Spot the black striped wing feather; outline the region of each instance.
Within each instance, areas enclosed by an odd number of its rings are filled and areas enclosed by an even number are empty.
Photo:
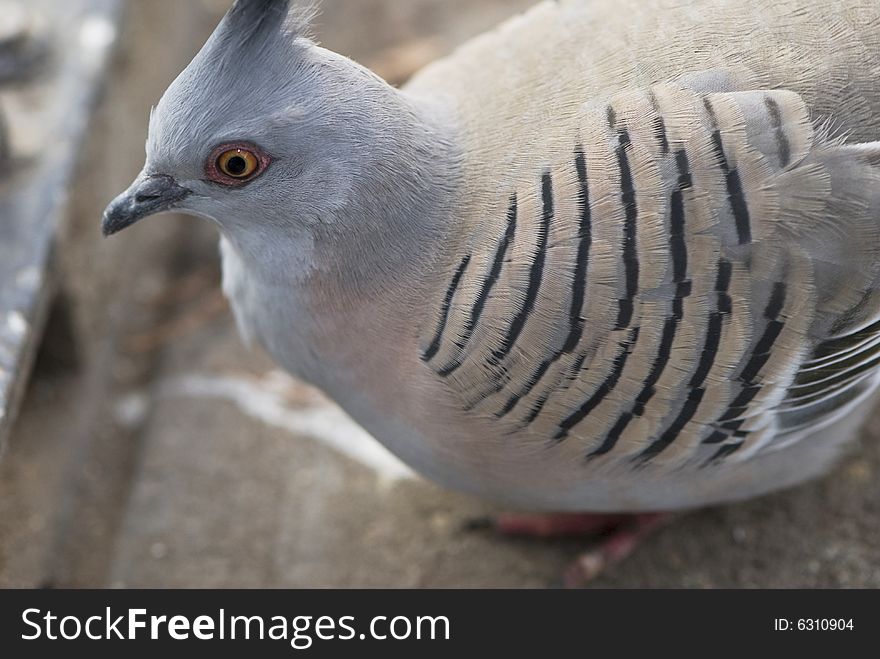
[[[876,252],[878,216],[876,157],[819,136],[800,96],[786,91],[701,91],[718,88],[718,74],[690,76],[687,84],[660,84],[584,105],[566,136],[548,141],[548,153],[519,154],[513,160],[527,162],[496,183],[501,193],[477,205],[465,251],[450,256],[451,269],[422,337],[422,359],[460,398],[464,412],[496,420],[500,433],[537,438],[552,447],[577,445],[587,463],[611,462],[710,465],[723,460],[742,459],[774,445],[776,439],[839,413],[873,382],[880,359],[880,323],[823,340],[843,317],[879,315],[866,301],[877,284]]]
[[[852,404],[872,390],[880,368],[880,322],[876,322],[858,331],[821,343],[798,372],[779,409],[780,415],[780,436],[784,437],[796,432],[815,428],[817,424],[830,421],[847,413]]]

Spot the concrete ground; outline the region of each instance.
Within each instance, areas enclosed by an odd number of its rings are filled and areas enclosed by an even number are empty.
[[[59,266],[64,285],[24,408],[0,468],[0,586],[249,587],[542,587],[552,584],[584,543],[515,541],[465,529],[467,520],[493,512],[488,505],[419,480],[374,444],[317,393],[275,371],[268,358],[243,348],[218,288],[219,274],[214,230],[198,220],[166,217],[143,223],[115,240],[101,241],[97,227],[101,209],[140,169],[148,108],[209,33],[227,1],[132,0],[116,68],[83,159]],[[880,415],[875,415],[851,455],[824,480],[754,502],[689,514],[652,538],[637,555],[595,582],[604,587],[880,587]],[[531,3],[526,0],[327,0],[317,29],[324,44],[352,56],[396,81],[465,39]]]

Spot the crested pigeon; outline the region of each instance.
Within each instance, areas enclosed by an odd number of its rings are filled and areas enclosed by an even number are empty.
[[[283,0],[238,0],[198,55],[167,91],[151,115],[145,168],[130,188],[108,206],[102,225],[108,236],[153,213],[174,210],[213,220],[222,234],[223,284],[244,337],[262,345],[285,369],[323,389],[388,448],[428,477],[448,486],[531,511],[640,512],[685,509],[751,497],[799,483],[829,469],[870,409],[880,376],[880,6],[875,0],[564,0],[543,2],[420,72],[399,90],[359,65],[316,44],[308,35],[309,11]]]

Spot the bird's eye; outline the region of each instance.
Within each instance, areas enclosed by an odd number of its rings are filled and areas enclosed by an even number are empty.
[[[234,149],[225,152],[220,155],[217,161],[218,169],[224,174],[236,179],[245,179],[251,176],[259,167],[259,163],[255,155],[248,151],[241,149]]]
[[[238,186],[248,182],[262,173],[269,166],[270,158],[256,146],[248,144],[231,144],[216,148],[206,163],[206,172],[209,180],[229,186]]]

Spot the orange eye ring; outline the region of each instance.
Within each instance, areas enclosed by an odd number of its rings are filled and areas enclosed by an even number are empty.
[[[257,147],[251,144],[240,143],[242,144],[226,144],[218,147],[213,151],[206,164],[206,175],[211,181],[232,187],[244,185],[264,172],[270,163],[270,158]]]

